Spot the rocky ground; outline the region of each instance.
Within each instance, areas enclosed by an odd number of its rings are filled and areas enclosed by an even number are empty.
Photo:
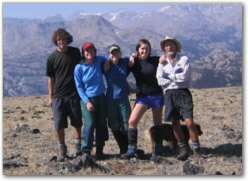
[[[204,89],[191,89],[194,101],[195,121],[201,125],[203,134],[200,138],[202,149],[202,157],[196,162],[192,155],[187,161],[178,161],[175,154],[165,152],[163,156],[155,160],[151,160],[151,145],[147,133],[148,128],[152,125],[152,116],[150,110],[146,112],[139,124],[138,129],[138,147],[146,152],[141,158],[134,158],[130,160],[122,160],[118,158],[119,151],[117,145],[111,132],[109,132],[111,138],[106,143],[104,151],[107,155],[106,159],[102,161],[95,161],[94,158],[84,156],[78,157],[73,157],[73,140],[71,126],[66,131],[66,141],[68,148],[68,158],[63,162],[56,162],[56,156],[58,149],[57,141],[54,130],[51,109],[48,105],[48,96],[39,96],[21,97],[3,98],[3,174],[6,175],[239,175],[243,175],[242,152],[242,132],[243,128],[242,121],[242,87],[230,87],[226,88]],[[134,94],[130,98],[131,103],[134,104]],[[168,151],[166,146],[164,151]]]

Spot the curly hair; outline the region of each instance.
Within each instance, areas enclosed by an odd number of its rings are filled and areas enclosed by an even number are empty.
[[[71,34],[70,36],[70,32],[69,34],[65,29],[61,28],[58,28],[53,34],[52,41],[57,47],[58,43],[57,45],[57,39],[58,37],[63,38],[65,38],[67,40],[67,44],[69,44],[73,42],[73,38]]]
[[[151,51],[151,46],[150,42],[146,39],[140,39],[137,44],[136,46],[136,50],[139,55],[138,51],[142,44],[147,44],[150,50],[148,57],[149,55],[150,57]]]

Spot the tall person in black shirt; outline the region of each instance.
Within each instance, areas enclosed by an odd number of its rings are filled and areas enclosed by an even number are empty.
[[[53,112],[53,116],[55,128],[59,143],[59,152],[58,156],[57,161],[62,161],[66,158],[67,148],[65,141],[65,134],[64,129],[68,127],[67,118],[69,115],[71,122],[73,128],[73,132],[75,144],[75,148],[76,154],[80,154],[81,144],[81,135],[82,119],[80,103],[80,99],[77,93],[74,81],[74,70],[75,66],[80,62],[81,57],[79,49],[67,45],[73,41],[73,37],[65,30],[60,28],[54,32],[52,39],[57,48],[47,59],[47,67],[46,74],[48,77],[49,101],[49,104],[52,108]]]
[[[145,39],[140,39],[136,45],[137,57],[133,59],[133,64],[131,68],[131,72],[133,73],[136,80],[137,89],[136,96],[136,100],[135,105],[131,113],[129,120],[128,136],[129,144],[127,152],[121,156],[124,159],[128,159],[136,156],[137,152],[137,140],[138,132],[137,127],[140,120],[144,113],[150,108],[152,109],[153,121],[154,125],[159,125],[162,121],[162,110],[164,102],[163,93],[162,88],[158,84],[156,77],[156,72],[159,62],[159,57],[154,57],[150,56],[151,52],[151,46],[149,41]],[[160,152],[162,148],[162,139],[161,142],[155,144],[155,151]]]

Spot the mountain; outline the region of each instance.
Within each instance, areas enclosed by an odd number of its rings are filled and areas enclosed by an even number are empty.
[[[49,54],[56,49],[51,40],[54,30],[61,27],[69,31],[73,36],[73,43],[70,45],[80,48],[85,41],[93,41],[96,47],[98,55],[106,55],[108,46],[115,42],[120,45],[122,49],[122,56],[128,56],[135,51],[136,44],[139,39],[144,38],[148,39],[151,43],[152,47],[152,55],[160,55],[161,53],[159,42],[164,39],[165,35],[173,36],[180,40],[182,44],[182,53],[188,56],[191,60],[194,72],[193,77],[192,86],[196,88],[225,86],[242,85],[242,4],[165,4],[164,8],[151,12],[132,12],[121,10],[105,13],[95,13],[93,14],[81,11],[75,12],[66,20],[59,15],[48,17],[42,20],[3,18],[3,96],[39,95],[48,93],[47,86],[47,77],[45,76],[46,60]],[[132,75],[129,81],[134,83]],[[221,67],[221,62],[226,65]]]
[[[192,67],[193,71],[192,72],[192,85],[190,86],[197,88],[220,87],[242,85],[242,55],[241,53],[236,51],[236,52],[224,50],[215,50],[208,55],[200,59],[193,62]]]
[[[43,22],[44,23],[51,23],[64,22],[65,21],[63,17],[62,16],[58,14],[59,15],[56,15],[50,16],[44,19]]]
[[[221,49],[223,48],[235,51],[241,51],[242,47],[242,4],[168,4],[156,11],[150,12],[138,12],[122,10],[117,10],[107,13],[88,13],[79,11],[70,16],[70,19],[83,19],[90,15],[93,15],[103,17],[115,26],[123,29],[130,28],[142,28],[160,34],[163,38],[167,35],[179,38],[183,43],[185,45],[183,50],[187,52],[195,52],[189,56],[194,59],[197,59],[211,52],[216,49]],[[207,44],[208,48],[204,48]]]

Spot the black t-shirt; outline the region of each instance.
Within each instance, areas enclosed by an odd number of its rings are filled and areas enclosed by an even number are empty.
[[[67,48],[69,49],[65,52],[60,52],[56,50],[49,56],[47,60],[47,64],[46,75],[54,79],[53,85],[52,96],[57,98],[66,97],[70,97],[76,95],[77,93],[74,81],[74,69],[75,67],[79,62],[81,58],[80,52],[78,48],[70,47]]]
[[[154,57],[150,57],[146,60],[142,60],[137,58],[135,60],[134,65],[130,70],[133,74],[136,80],[137,91],[136,95],[139,96],[149,96],[161,93],[163,92],[161,87],[158,84],[156,77],[156,73],[159,61],[159,57],[153,56]]]

